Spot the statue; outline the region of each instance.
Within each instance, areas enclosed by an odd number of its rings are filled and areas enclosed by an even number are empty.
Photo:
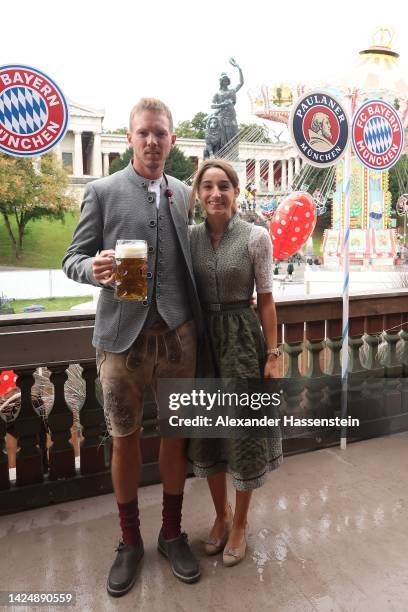
[[[205,158],[218,156],[232,160],[238,159],[238,136],[239,130],[236,118],[235,106],[236,102],[236,94],[244,83],[243,72],[233,57],[229,59],[230,64],[238,69],[240,81],[235,88],[230,88],[231,80],[225,72],[220,75],[220,90],[214,95],[211,107],[215,112],[208,117],[207,122]]]

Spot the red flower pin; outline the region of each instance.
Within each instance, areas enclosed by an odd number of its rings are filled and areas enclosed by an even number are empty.
[[[173,199],[174,193],[170,188],[168,188],[165,190],[165,194],[168,199],[170,205],[172,205],[174,202],[174,197]]]

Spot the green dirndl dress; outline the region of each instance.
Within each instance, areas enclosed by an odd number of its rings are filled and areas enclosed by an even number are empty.
[[[253,290],[255,274],[252,259],[248,250],[248,244],[253,226],[234,216],[217,250],[212,247],[205,224],[193,227],[191,239],[192,260],[200,298],[203,303],[240,304],[235,308],[228,305],[228,310],[204,311],[207,346],[212,357],[212,363],[205,361],[206,372],[201,371],[200,377],[239,378],[262,378],[265,358],[263,335],[258,318],[251,307],[243,306],[243,302],[248,303]],[[282,463],[282,447],[280,435],[267,439],[254,437],[189,439],[188,456],[196,476],[205,477],[221,472],[228,472],[232,477],[236,490],[249,490],[262,486],[269,471],[277,468]]]

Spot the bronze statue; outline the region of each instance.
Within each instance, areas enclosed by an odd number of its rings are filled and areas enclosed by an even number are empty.
[[[240,81],[235,88],[230,88],[231,80],[225,72],[220,75],[220,90],[214,95],[211,107],[215,112],[207,118],[206,149],[204,153],[205,158],[217,156],[234,160],[238,158],[238,136],[239,130],[236,118],[235,106],[236,102],[236,94],[244,83],[243,73],[240,67],[237,63],[234,58],[230,58],[230,64],[238,69]]]

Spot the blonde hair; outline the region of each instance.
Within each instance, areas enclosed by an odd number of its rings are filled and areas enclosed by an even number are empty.
[[[168,118],[170,130],[171,133],[173,133],[173,121],[172,114],[170,110],[166,104],[160,100],[155,98],[142,98],[137,103],[132,109],[130,114],[129,123],[129,131],[132,131],[132,125],[135,114],[145,111],[151,111],[164,114]]]
[[[194,208],[195,202],[198,198],[198,191],[202,182],[203,176],[208,169],[215,168],[221,169],[224,172],[231,183],[234,189],[239,189],[239,179],[237,174],[231,164],[222,159],[207,159],[200,167],[195,175],[192,187],[191,199],[190,203],[192,208]],[[233,203],[232,209],[235,214],[237,210],[236,198]]]

